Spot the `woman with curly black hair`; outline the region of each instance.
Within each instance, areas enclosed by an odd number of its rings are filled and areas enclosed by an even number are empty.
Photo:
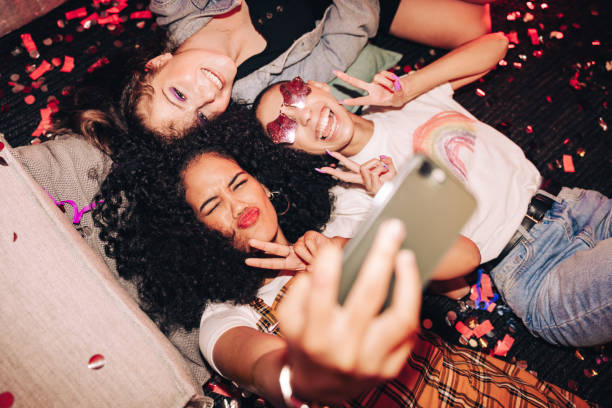
[[[200,327],[200,348],[208,363],[221,375],[258,394],[277,406],[302,406],[297,398],[334,404],[359,396],[350,406],[437,406],[444,402],[454,406],[562,405],[569,402],[585,404],[574,396],[500,360],[473,351],[454,348],[433,335],[418,334],[421,285],[412,254],[399,249],[405,232],[401,223],[392,221],[383,226],[344,306],[336,303],[342,253],[336,242],[317,233],[328,219],[332,204],[329,191],[334,182],[320,179],[311,167],[322,165],[323,158],[277,147],[264,137],[249,117],[236,112],[224,114],[207,133],[195,133],[168,146],[154,141],[145,146],[129,140],[116,155],[117,166],[107,179],[102,191],[106,201],[95,217],[104,226],[110,255],[117,260],[120,275],[137,282],[145,310],[169,333],[175,329]],[[267,255],[253,250],[254,241],[267,243],[277,256],[284,247],[284,255],[270,259],[278,270],[261,270],[246,265]],[[379,314],[393,273],[396,281],[391,306]]]

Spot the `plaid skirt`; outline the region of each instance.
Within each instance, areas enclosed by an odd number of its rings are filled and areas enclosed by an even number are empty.
[[[431,332],[420,332],[411,353],[399,375],[395,378],[382,383],[357,398],[344,403],[344,407],[358,408],[429,407],[493,407],[506,408],[539,407],[543,408],[556,407],[596,407],[596,406],[557,386],[541,380],[515,365],[477,351],[450,344]],[[264,332],[280,335],[275,310],[292,279],[279,292],[271,308],[260,299],[251,302],[251,306],[255,308],[261,316],[257,327]]]

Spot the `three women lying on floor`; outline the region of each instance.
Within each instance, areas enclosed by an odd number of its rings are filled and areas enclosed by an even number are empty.
[[[370,95],[357,102],[395,106],[359,116],[348,113],[328,92],[324,84],[295,80],[271,87],[260,97],[255,111],[270,139],[266,139],[241,107],[234,107],[201,131],[169,144],[154,139],[148,146],[126,144],[124,151],[114,151],[118,168],[108,177],[102,191],[108,201],[96,216],[105,226],[120,271],[137,281],[153,318],[168,329],[200,325],[200,349],[212,367],[224,376],[280,405],[288,391],[280,389],[278,378],[290,368],[293,394],[310,401],[340,402],[359,395],[361,405],[376,401],[384,407],[399,389],[406,399],[397,404],[448,402],[486,405],[502,400],[511,405],[518,398],[547,406],[572,396],[500,361],[473,351],[455,349],[439,339],[417,334],[419,289],[411,256],[398,250],[403,228],[391,223],[377,242],[350,299],[342,308],[335,303],[340,246],[367,213],[371,199],[365,190],[339,184],[314,170],[354,180],[355,174],[343,174],[325,165],[324,159],[280,146],[320,155],[327,149],[349,167],[366,162],[358,175],[372,193],[392,162],[399,166],[416,152],[428,153],[447,165],[475,193],[480,207],[439,269],[437,278],[450,278],[467,273],[480,263],[504,255],[491,274],[501,294],[532,332],[556,344],[589,345],[611,341],[611,309],[604,304],[609,294],[611,201],[596,192],[564,188],[560,192],[540,190],[541,176],[516,145],[490,126],[478,121],[451,98],[454,89],[487,73],[505,53],[507,41],[495,34],[478,44],[498,52],[482,66],[482,58],[469,58],[463,71],[457,68],[467,54],[451,53],[430,66],[400,80],[382,72],[368,85],[338,73],[339,77],[367,90]],[[392,270],[398,280],[391,309],[377,315]],[[250,248],[262,248],[278,259],[253,259]],[[322,235],[314,231],[326,225],[332,204],[328,191],[336,198],[336,206]],[[114,187],[123,187],[129,211],[117,211],[124,203]],[[517,229],[523,237],[518,245],[507,247]],[[288,199],[277,210],[269,197]],[[291,283],[279,312],[274,309]],[[588,275],[590,279],[575,279],[576,270]],[[270,271],[245,266],[249,265],[273,267]],[[524,225],[525,214],[537,221]],[[296,269],[309,270],[294,277]],[[384,379],[391,379],[380,386],[371,388]]]

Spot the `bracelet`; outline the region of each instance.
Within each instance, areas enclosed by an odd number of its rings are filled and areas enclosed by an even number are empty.
[[[289,408],[310,408],[309,405],[300,400],[293,396],[293,391],[290,383],[291,379],[291,373],[289,365],[285,364],[282,368],[280,372],[279,378],[279,382],[283,399],[285,404]]]

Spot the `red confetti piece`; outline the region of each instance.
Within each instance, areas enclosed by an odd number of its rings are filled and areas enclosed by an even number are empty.
[[[117,14],[127,7],[127,2],[119,2],[119,4],[106,10],[108,14]]]
[[[520,69],[522,68],[522,63],[520,62],[514,62],[513,65],[515,68]]]
[[[48,62],[45,60],[43,60],[39,67],[32,72],[29,75],[32,80],[36,80],[44,74],[52,69],[52,65]]]
[[[119,24],[123,23],[123,21],[117,14],[113,14],[103,18],[98,18],[97,21],[99,25],[112,24]]]
[[[531,125],[527,125],[525,129],[526,133],[532,134],[533,132],[533,127]]]
[[[85,7],[81,7],[81,8],[76,9],[65,13],[66,19],[69,20],[83,17],[87,15],[87,12]]]
[[[507,66],[508,64],[509,63],[505,60],[504,59],[500,60],[498,64],[501,66]]]
[[[62,72],[70,72],[73,70],[74,66],[74,58],[70,56],[66,55],[64,57],[64,63],[61,69],[59,70]]]
[[[37,48],[34,41],[33,41],[32,37],[29,33],[25,33],[20,35],[24,46],[29,53],[35,51],[37,51]]]
[[[97,21],[99,18],[99,17],[96,11],[84,19],[79,23],[85,28],[89,28],[91,25],[92,21]]]
[[[13,235],[13,242],[15,242],[17,240],[18,236],[16,232],[14,232]]]
[[[535,7],[536,6],[532,3],[534,2],[528,1],[526,4],[529,9],[533,10]]]
[[[548,103],[552,103],[552,99],[551,96],[546,96],[546,99]]]
[[[62,60],[60,58],[56,57],[53,57],[51,63],[54,67],[58,67],[62,64]]]
[[[9,392],[3,392],[1,393],[0,394],[0,408],[11,408],[14,402],[14,396]]]
[[[502,340],[498,340],[498,341],[493,351],[493,355],[505,356],[512,346],[515,340],[510,336],[507,333]]]
[[[486,95],[486,92],[479,88],[477,88],[476,91],[475,91],[478,96],[482,97]]]
[[[532,54],[534,57],[539,58],[543,55],[543,51],[541,50],[534,50]]]
[[[102,57],[93,63],[87,70],[88,73],[90,73],[94,71],[96,69],[105,65],[109,63],[109,61],[106,57]]]
[[[571,155],[565,155],[564,153],[563,158],[563,167],[565,172],[571,173],[575,172],[574,164],[573,163],[573,159]]]
[[[0,141],[0,150],[1,152],[4,148],[4,143]]]
[[[539,43],[539,38],[538,34],[537,29],[533,28],[528,28],[527,31],[529,37],[530,37],[532,45],[538,45]]]
[[[482,274],[481,277],[481,297],[486,301],[494,297],[490,276],[487,274]]]
[[[508,39],[508,40],[510,43],[519,44],[519,42],[518,35],[516,31],[510,31],[510,32],[506,34],[506,36]]]
[[[25,103],[29,105],[33,104],[36,100],[36,98],[32,95],[27,95],[24,99]]]
[[[473,331],[466,326],[463,322],[459,321],[458,321],[455,326],[456,330],[462,334],[465,337],[469,339],[473,334]]]
[[[601,45],[600,41],[598,40],[594,40],[593,42],[592,40],[592,44],[593,46],[597,46]]]
[[[424,319],[422,322],[422,326],[427,330],[431,329],[433,326],[433,322],[429,319]]]
[[[210,382],[208,385],[209,390],[215,393],[226,397],[231,398],[230,394],[225,388],[218,384]]]
[[[494,310],[496,306],[496,303],[492,302],[492,304],[491,302],[487,308],[487,311],[490,313],[492,313]]]
[[[50,127],[51,123],[51,113],[55,111],[49,108],[50,104],[47,104],[49,105],[45,108],[40,109],[41,120],[36,128],[32,134],[33,137],[37,137],[41,135]],[[54,103],[54,108],[57,112],[57,102]]]
[[[88,364],[88,368],[95,370],[102,368],[105,364],[105,359],[103,355],[99,354],[94,354],[89,360]]]
[[[494,329],[494,328],[490,321],[489,320],[485,320],[485,321],[478,325],[473,331],[473,332],[477,339],[483,336],[487,333]]]
[[[152,14],[151,11],[147,10],[143,10],[145,11],[140,11],[132,12],[130,15],[130,19],[148,19],[152,18]]]

